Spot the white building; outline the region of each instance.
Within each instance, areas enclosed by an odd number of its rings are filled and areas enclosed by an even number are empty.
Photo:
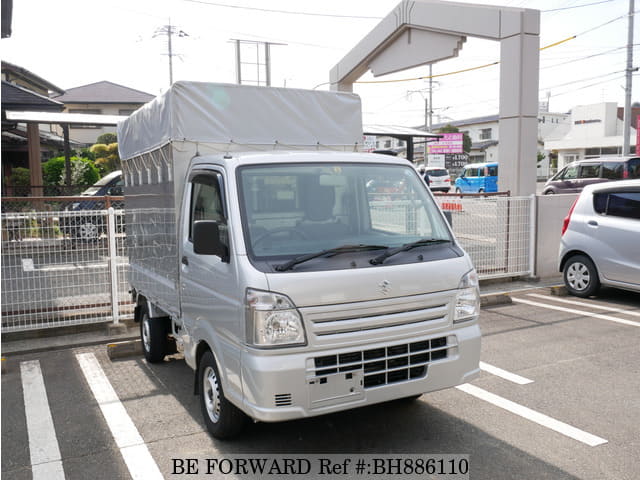
[[[499,133],[499,115],[493,115],[435,124],[432,129],[435,132],[448,125],[457,127],[461,133],[466,133],[471,138],[472,146],[469,156],[469,163],[495,161],[499,161],[498,155]],[[570,114],[564,113],[559,113],[540,111],[538,117],[538,151],[545,155],[544,161],[538,162],[538,177],[545,177],[549,175],[550,152],[544,148],[545,140],[550,137],[558,138],[564,135],[568,130]]]
[[[572,110],[570,120],[565,131],[558,131],[546,138],[544,148],[558,157],[558,169],[573,161],[603,156],[618,156],[622,154],[623,136],[623,108],[618,108],[616,103],[608,102],[596,104],[575,106]],[[632,125],[630,134],[631,144],[631,153],[635,153],[636,126],[636,118],[640,112],[640,108],[632,108]]]

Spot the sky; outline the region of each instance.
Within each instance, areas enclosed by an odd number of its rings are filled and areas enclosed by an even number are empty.
[[[23,67],[63,89],[67,89],[105,80],[156,95],[169,86],[169,66],[166,35],[159,34],[168,23],[188,36],[173,36],[173,79],[232,83],[236,81],[234,39],[272,42],[271,53],[272,86],[328,90],[329,71],[337,63],[398,4],[400,0],[260,0],[112,0],[105,2],[86,0],[14,0],[12,38],[0,40],[2,59]],[[624,105],[627,32],[629,0],[470,0],[466,2],[541,10],[541,48],[575,35],[576,38],[540,52],[540,100],[549,98],[550,112],[567,112],[574,106],[606,101]],[[433,124],[498,113],[499,65],[433,79]],[[354,84],[354,90],[362,99],[364,124],[417,126],[424,125],[425,98],[429,87],[428,80],[419,79],[392,83]],[[439,75],[499,61],[499,42],[467,37],[459,56],[433,65],[433,75]],[[376,78],[367,72],[360,80],[403,80],[428,76],[428,65]],[[640,65],[639,28],[635,21],[634,66]],[[640,101],[640,75],[635,73],[631,101]],[[243,58],[248,62],[256,57],[256,50],[249,45],[243,48]],[[256,78],[257,68],[249,64],[242,68],[245,78]]]

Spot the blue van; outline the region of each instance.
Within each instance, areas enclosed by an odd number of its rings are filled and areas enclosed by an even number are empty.
[[[498,191],[498,162],[492,162],[490,163],[477,163],[464,166],[459,176],[455,181],[455,193],[490,193]]]

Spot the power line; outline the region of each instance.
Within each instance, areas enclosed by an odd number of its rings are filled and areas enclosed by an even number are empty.
[[[327,14],[314,12],[308,12],[285,10],[269,9],[254,7],[250,7],[238,5],[224,4],[200,0],[183,0],[188,2],[221,7],[264,12],[271,13],[277,13],[295,15],[335,18],[356,19],[377,20],[381,20],[383,17],[349,15]]]
[[[604,0],[602,1],[585,4],[570,6],[560,8],[544,10],[541,10],[541,13],[545,13],[562,11],[572,9],[579,8],[596,5],[613,2],[615,0]]]

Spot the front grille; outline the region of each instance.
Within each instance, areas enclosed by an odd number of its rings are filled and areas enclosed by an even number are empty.
[[[288,406],[292,405],[292,397],[291,393],[286,393],[288,394],[275,394],[274,398],[275,402],[275,406],[278,407]]]
[[[447,337],[439,337],[434,339],[406,344],[401,344],[373,349],[324,356],[314,358],[314,369],[312,373],[316,377],[357,370],[364,370],[364,388],[368,388],[421,378],[427,374],[428,363],[447,358]]]

